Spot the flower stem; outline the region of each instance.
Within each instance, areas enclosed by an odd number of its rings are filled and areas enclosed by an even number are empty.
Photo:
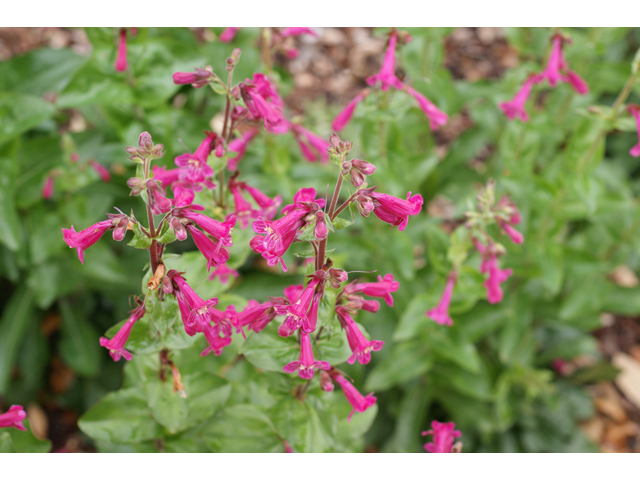
[[[327,215],[331,219],[338,200],[343,180],[343,176],[340,170],[336,185],[332,197],[329,209]],[[318,252],[316,259],[316,270],[320,270],[324,266],[326,247],[328,237],[320,241]]]

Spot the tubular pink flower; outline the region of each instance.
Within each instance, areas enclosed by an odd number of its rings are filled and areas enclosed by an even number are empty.
[[[213,307],[217,305],[219,299],[215,298],[206,301],[201,298],[176,270],[170,270],[167,274],[173,281],[176,287],[174,290],[183,294],[190,311],[185,323],[185,328],[190,336],[190,331],[200,332],[204,330],[205,326],[210,324],[213,319]]]
[[[277,297],[279,298],[274,298],[267,302],[261,304],[254,300],[250,300],[246,308],[238,314],[238,321],[240,325],[247,326],[249,330],[253,330],[255,332],[259,332],[265,328],[277,315],[274,306],[284,304],[284,299]]]
[[[506,233],[510,238],[513,243],[518,244],[522,244],[524,239],[523,235],[519,232],[512,226],[508,223],[503,221],[498,220],[498,222],[501,227]]]
[[[378,302],[374,300],[363,300],[362,303],[362,309],[370,312],[375,313],[379,310],[380,306],[379,302]]]
[[[365,338],[346,308],[342,306],[337,306],[336,312],[346,332],[347,337],[352,354],[347,361],[350,364],[354,364],[357,359],[360,364],[368,364],[371,359],[371,351],[378,351],[382,349],[384,342],[375,340],[369,341]]]
[[[219,40],[224,43],[228,43],[232,41],[233,41],[234,38],[238,30],[239,30],[243,27],[228,27],[219,35]]]
[[[310,333],[314,331],[315,327],[311,325],[308,317],[308,313],[314,296],[315,287],[320,281],[314,277],[304,289],[299,299],[294,303],[290,305],[279,305],[274,307],[278,315],[287,315],[284,322],[290,330],[294,331],[301,327],[302,332]]]
[[[228,158],[227,168],[232,172],[237,170],[238,164],[242,159],[245,155],[248,144],[260,131],[256,128],[252,128],[246,132],[239,138],[232,140],[228,145],[228,150],[232,152],[237,152],[237,156],[233,158]]]
[[[295,36],[299,36],[304,34],[308,34],[316,37],[318,36],[315,31],[308,27],[286,27],[280,32],[280,36],[285,37]]]
[[[212,241],[202,232],[192,225],[186,225],[185,227],[192,237],[196,245],[207,261],[207,271],[209,271],[211,267],[217,267],[225,263],[229,258],[229,252],[224,248],[223,248],[221,243]]]
[[[454,439],[461,436],[461,432],[455,429],[455,422],[441,423],[437,421],[433,421],[431,425],[433,429],[422,432],[422,436],[433,435],[433,442],[426,443],[424,447],[427,452],[434,453],[453,453],[452,451],[454,443]]]
[[[368,94],[368,89],[355,96],[347,105],[338,115],[334,120],[332,124],[332,129],[335,131],[339,131],[343,129],[347,126],[351,119],[354,113],[355,109],[360,102],[365,99]]]
[[[371,393],[364,397],[358,391],[351,383],[341,375],[335,371],[331,370],[329,373],[332,379],[336,381],[341,387],[348,401],[352,405],[353,409],[349,415],[348,419],[349,423],[355,411],[362,413],[375,404],[377,399]]]
[[[305,287],[301,284],[297,285],[290,285],[284,289],[284,295],[287,300],[292,304],[296,303],[299,299]]]
[[[392,86],[397,89],[402,89],[402,84],[395,74],[395,69],[396,47],[398,36],[395,32],[390,36],[387,51],[380,71],[378,74],[371,76],[366,79],[367,84],[371,86],[375,85],[378,82],[380,82],[382,91],[387,91]]]
[[[210,81],[213,75],[209,70],[197,68],[196,67],[195,72],[177,72],[172,75],[172,77],[174,84],[191,84],[195,88],[201,88],[207,85]]]
[[[325,371],[321,371],[320,374],[320,385],[322,390],[328,392],[332,392],[334,389],[334,385],[332,381],[331,377],[329,373]]]
[[[497,202],[497,206],[506,211],[509,216],[509,224],[516,225],[521,223],[521,216],[519,210],[513,201],[512,202],[508,196],[504,196]]]
[[[241,84],[241,93],[247,107],[252,115],[256,118],[260,118],[264,120],[264,124],[267,129],[271,126],[277,126],[283,119],[282,114],[277,106],[267,102],[265,98],[259,93],[257,88],[253,85]]]
[[[231,275],[236,278],[240,275],[236,270],[229,268],[225,265],[221,265],[223,266],[218,267],[208,276],[208,280],[213,280],[218,277],[222,284],[227,284],[229,281]]]
[[[542,80],[537,76],[533,75],[526,80],[520,90],[516,94],[513,99],[507,102],[503,102],[499,104],[499,108],[504,112],[507,117],[511,120],[518,118],[523,122],[529,122],[529,117],[525,109],[525,104],[530,94],[533,85]]]
[[[312,210],[316,211],[319,208],[323,208],[325,204],[323,198],[316,198],[316,192],[314,188],[301,188],[293,197],[293,203],[283,207],[281,213],[285,215],[297,209],[304,209],[309,212]],[[317,204],[317,208],[312,208],[314,203]]]
[[[318,211],[316,214],[316,224],[314,230],[314,235],[317,240],[322,240],[328,238],[329,231],[327,226],[324,212]]]
[[[53,194],[54,188],[54,179],[52,176],[48,176],[45,181],[42,190],[42,197],[47,200],[51,198]]]
[[[102,165],[96,161],[92,159],[89,163],[91,166],[99,175],[104,182],[109,182],[111,178],[111,176],[108,170]]]
[[[267,220],[272,220],[277,212],[282,202],[282,198],[279,194],[272,199],[259,190],[242,182],[241,186],[246,192],[250,194],[253,199],[261,209],[258,215]]]
[[[167,188],[172,184],[178,181],[182,169],[179,168],[168,170],[167,167],[160,167],[156,165],[152,166],[153,179],[162,184],[163,188]]]
[[[392,274],[387,274],[383,277],[378,275],[378,281],[371,283],[353,283],[344,288],[346,294],[355,293],[363,293],[366,295],[381,298],[383,298],[390,307],[393,307],[393,298],[391,294],[399,289],[399,284],[394,278]]]
[[[127,35],[125,29],[121,29],[119,36],[118,55],[115,63],[115,67],[116,71],[121,72],[125,71],[128,67],[127,58],[127,47],[126,43]]]
[[[321,163],[327,163],[329,159],[326,151],[329,146],[329,142],[299,125],[292,125],[293,131],[297,134],[296,138],[302,150],[305,157],[311,162],[315,161],[318,154],[320,157]],[[317,153],[312,152],[302,140],[298,136],[300,134]]]
[[[185,208],[180,215],[181,216],[190,220],[199,226],[200,228],[213,237],[224,246],[233,246],[231,235],[236,222],[236,217],[231,214],[225,222],[219,222],[205,215],[192,211],[188,208]]]
[[[235,208],[234,214],[240,221],[240,225],[242,229],[246,229],[248,226],[251,218],[256,218],[258,212],[254,209],[249,201],[244,198],[239,188],[236,184],[232,184],[229,188],[233,196]]]
[[[130,335],[132,327],[139,319],[143,317],[145,313],[145,308],[143,304],[131,312],[129,318],[114,337],[110,340],[105,337],[101,337],[99,340],[100,345],[108,349],[111,356],[114,361],[118,361],[122,356],[128,361],[132,360],[132,355],[124,347]]]
[[[400,231],[404,230],[408,223],[408,215],[417,215],[421,211],[423,203],[423,199],[420,194],[412,196],[410,191],[407,195],[407,200],[403,200],[384,193],[371,192],[371,197],[373,198],[375,207],[373,213],[381,220],[394,226],[398,226]]]
[[[309,336],[307,333],[302,332],[300,339],[301,342],[299,360],[289,363],[283,367],[283,371],[287,373],[292,373],[297,370],[300,377],[304,379],[310,379],[314,377],[315,369],[324,370],[329,370],[331,367],[329,363],[325,361],[315,361]]]
[[[500,284],[507,280],[512,274],[512,269],[501,270],[499,267],[497,257],[495,254],[491,254],[489,258],[483,261],[480,270],[483,273],[488,273],[489,276],[483,285],[487,291],[487,298],[490,304],[493,304],[501,302],[503,298],[503,293]]]
[[[232,340],[231,337],[224,337],[220,336],[220,332],[217,328],[207,324],[204,328],[204,334],[209,346],[202,351],[201,356],[205,356],[213,352],[215,356],[220,356],[222,353],[224,348],[230,344]]]
[[[189,319],[191,314],[191,310],[187,298],[183,292],[175,288],[173,292],[176,298],[181,316],[182,321],[186,332],[189,336],[194,336],[195,334],[203,331],[203,326],[199,323],[193,324],[189,323]]]
[[[165,197],[162,190],[155,180],[150,179],[146,181],[147,191],[150,206],[152,211],[154,215],[158,215],[169,212],[172,208],[172,204],[171,200]]]
[[[84,251],[93,245],[102,237],[105,232],[113,227],[112,220],[104,220],[93,225],[77,233],[72,225],[70,229],[62,229],[64,240],[70,248],[77,248],[79,258],[82,264],[83,263]]]
[[[19,405],[12,405],[6,413],[0,415],[0,428],[14,427],[19,430],[27,431],[22,422],[26,417],[26,413],[23,407]]]
[[[448,121],[448,115],[437,108],[432,102],[419,92],[409,86],[405,86],[407,93],[416,99],[419,105],[429,120],[429,125],[431,130],[437,130],[440,126],[444,126]]]
[[[636,122],[638,138],[639,139],[638,143],[629,150],[629,154],[635,157],[640,157],[640,109],[637,105],[632,105],[628,107],[629,112],[634,116]]]
[[[567,70],[567,79],[563,78],[564,81],[570,83],[576,92],[582,95],[587,94],[589,90],[589,88],[585,80],[581,77],[575,72],[571,70]]]
[[[453,322],[448,313],[450,303],[457,276],[455,272],[449,274],[447,279],[446,286],[438,306],[426,312],[425,315],[439,324],[442,325],[452,326]]]
[[[552,42],[553,44],[551,53],[545,71],[540,74],[539,80],[547,79],[551,87],[555,87],[559,81],[566,83],[570,83],[575,90],[580,94],[585,94],[589,91],[588,86],[584,80],[576,73],[569,69],[563,55],[562,49],[564,40],[560,34],[556,34],[553,38]],[[562,75],[564,71],[567,75]]]
[[[207,135],[193,154],[187,153],[181,155],[175,158],[175,164],[180,167],[179,180],[191,183],[190,187],[197,191],[202,191],[202,184],[212,183],[206,179],[214,175],[213,169],[206,163],[209,155],[213,149],[213,143],[217,136],[214,132],[207,132]]]

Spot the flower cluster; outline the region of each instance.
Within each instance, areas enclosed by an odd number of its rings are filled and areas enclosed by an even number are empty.
[[[481,255],[480,273],[487,275],[484,285],[489,303],[493,304],[501,302],[503,298],[503,291],[501,286],[513,273],[511,269],[500,269],[498,258],[506,253],[506,249],[492,238],[487,231],[487,227],[492,224],[497,225],[502,233],[507,235],[514,244],[523,244],[524,236],[514,227],[521,222],[521,215],[515,204],[506,195],[495,203],[495,188],[493,182],[489,182],[488,186],[478,195],[477,211],[466,212],[467,220],[463,226],[470,242]],[[444,292],[438,305],[434,308],[427,311],[426,316],[442,325],[452,326],[453,322],[449,314],[449,308],[460,265],[466,256],[466,250],[462,255],[455,256],[454,269],[449,273]]]
[[[365,80],[369,86],[378,86],[384,93],[392,87],[397,90],[404,91],[414,98],[429,120],[429,125],[432,130],[436,130],[447,123],[448,119],[448,115],[440,110],[427,98],[413,87],[400,81],[396,75],[396,50],[398,42],[408,43],[411,39],[409,35],[394,29],[389,33],[388,47],[381,68],[378,74],[369,77]],[[370,89],[364,89],[352,100],[334,120],[332,126],[334,130],[339,131],[346,127],[354,113],[356,106],[370,94]]]
[[[316,32],[308,27],[297,27],[271,28],[263,27],[263,42],[268,42],[265,46],[273,52],[280,52],[289,58],[297,58],[299,54],[298,50],[292,46],[288,39],[306,34],[317,37]],[[242,27],[228,27],[219,35],[219,40],[225,43],[229,43],[233,41],[237,32]]]
[[[558,33],[552,37],[552,49],[548,60],[546,69],[542,72],[538,74],[531,74],[524,83],[520,90],[516,94],[513,99],[507,102],[500,103],[499,107],[505,114],[511,120],[518,118],[525,123],[529,120],[529,116],[525,109],[525,105],[531,92],[533,85],[539,84],[546,80],[552,88],[555,88],[559,82],[570,83],[576,92],[582,95],[588,93],[589,89],[585,81],[575,72],[569,68],[562,51],[563,47],[566,43],[570,43],[570,39]]]

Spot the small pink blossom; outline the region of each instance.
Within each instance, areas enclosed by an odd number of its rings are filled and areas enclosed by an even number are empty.
[[[278,194],[272,199],[256,188],[242,182],[241,188],[251,195],[253,199],[261,209],[258,213],[259,216],[267,220],[272,220],[277,212],[278,209],[282,203],[282,197]]]
[[[291,127],[294,133],[296,139],[305,157],[308,161],[313,162],[317,160],[319,155],[321,163],[326,163],[330,160],[327,154],[327,147],[329,147],[329,142],[299,125],[292,125]]]
[[[51,175],[46,178],[42,190],[42,197],[47,200],[51,198],[53,194],[54,188],[54,179]]]
[[[154,165],[152,167],[153,179],[162,184],[163,188],[167,188],[172,184],[178,181],[182,169],[178,168],[169,170],[165,166],[161,167]]]
[[[231,337],[222,337],[218,329],[210,324],[204,325],[204,334],[209,346],[202,351],[201,356],[205,356],[213,352],[215,356],[220,356],[222,353],[224,348],[230,344],[232,340]]]
[[[242,229],[246,229],[249,225],[251,219],[257,217],[258,213],[253,207],[249,201],[244,198],[237,184],[233,183],[229,188],[234,200],[234,214],[240,221],[240,225]]]
[[[525,109],[525,104],[530,94],[533,85],[541,81],[541,78],[535,75],[531,75],[525,82],[521,88],[516,94],[513,99],[507,102],[500,103],[499,107],[511,121],[516,118],[518,118],[523,122],[529,122],[529,116]]]
[[[243,27],[228,27],[219,35],[219,40],[224,43],[230,43],[234,38],[238,30],[239,30]]]
[[[483,284],[487,291],[487,298],[489,303],[493,304],[501,302],[503,298],[503,293],[500,284],[507,280],[513,273],[512,269],[508,269],[500,270],[496,254],[491,254],[488,259],[483,261],[480,269],[481,273],[488,273],[488,278]]]
[[[360,102],[364,100],[369,93],[368,89],[356,95],[338,115],[334,120],[332,124],[332,129],[335,131],[339,131],[343,129],[347,126],[351,119],[354,113],[355,109]]]
[[[445,289],[438,306],[426,312],[426,316],[435,321],[441,325],[453,326],[453,322],[448,313],[450,303],[457,276],[456,272],[452,272],[448,276]]]
[[[556,34],[552,40],[552,50],[545,71],[540,74],[539,80],[547,79],[551,87],[555,87],[559,81],[566,83],[570,83],[575,90],[580,94],[585,94],[589,91],[588,86],[584,80],[575,72],[569,69],[564,57],[562,50],[565,41],[560,34]]]
[[[196,68],[194,72],[177,72],[172,75],[172,77],[174,84],[191,84],[195,88],[201,88],[206,86],[211,80],[213,76],[212,72],[206,69]]]
[[[213,298],[205,301],[201,298],[178,272],[174,270],[170,270],[166,275],[173,281],[174,293],[178,302],[186,332],[191,336],[198,332],[202,332],[207,325],[213,320],[213,308],[218,304],[218,298]]]
[[[122,356],[128,361],[132,360],[132,355],[124,347],[130,335],[132,327],[139,319],[143,317],[145,313],[145,309],[144,305],[141,305],[131,312],[129,318],[114,337],[110,340],[105,337],[101,337],[99,341],[100,345],[107,348],[113,360],[118,361]]]
[[[105,232],[113,227],[112,220],[104,220],[93,225],[79,232],[76,232],[72,224],[71,229],[62,229],[64,240],[70,248],[77,248],[79,258],[82,264],[83,263],[84,251],[93,245],[102,237]]]
[[[6,413],[0,415],[0,428],[14,427],[19,430],[26,431],[26,429],[23,424],[23,420],[27,417],[23,407],[19,405],[12,405]]]
[[[370,283],[353,283],[346,286],[344,290],[346,294],[357,293],[362,293],[366,295],[381,298],[383,298],[390,307],[393,307],[393,298],[391,294],[399,289],[399,282],[395,281],[392,274],[387,274],[383,277],[378,275],[378,281]]]
[[[121,29],[119,36],[118,55],[115,64],[115,68],[117,72],[122,72],[126,70],[128,66],[127,59],[127,46],[126,42],[127,38],[127,34],[125,29]]]
[[[370,195],[374,202],[374,208],[373,213],[381,220],[394,226],[398,226],[400,231],[404,230],[408,223],[408,216],[417,215],[422,210],[423,200],[421,195],[417,195],[411,196],[411,192],[408,192],[406,201],[388,194],[380,193],[373,191]]]
[[[340,322],[345,330],[349,345],[352,351],[352,355],[347,360],[349,364],[354,364],[356,360],[362,365],[370,363],[371,358],[371,352],[381,350],[385,342],[376,340],[368,341],[362,333],[355,322],[349,314],[347,309],[343,306],[339,306],[335,308]]]
[[[231,276],[236,278],[240,275],[236,270],[229,268],[225,265],[221,265],[223,266],[218,267],[208,276],[208,280],[213,280],[218,277],[222,284],[227,284]]]
[[[634,116],[636,123],[637,132],[638,136],[638,143],[632,147],[629,151],[630,155],[634,157],[640,157],[640,108],[636,105],[632,105],[628,107],[629,112]]]
[[[332,379],[336,381],[341,387],[348,401],[352,405],[353,409],[349,415],[348,420],[349,422],[356,411],[361,413],[365,411],[376,403],[377,398],[373,396],[372,392],[365,397],[346,379],[335,370],[330,370],[329,373]]]
[[[442,423],[434,420],[431,425],[433,429],[422,432],[422,436],[433,435],[433,442],[426,443],[424,447],[427,452],[434,453],[453,453],[454,445],[454,439],[461,436],[461,431],[455,430],[455,426],[454,422]]]
[[[300,339],[300,353],[298,361],[291,362],[284,366],[283,369],[286,373],[292,373],[297,370],[300,377],[304,379],[310,379],[314,377],[315,369],[324,370],[329,370],[331,367],[329,363],[325,361],[315,361],[309,336],[307,333],[302,332]]]
[[[402,84],[395,74],[396,45],[397,43],[398,37],[397,33],[392,33],[389,39],[388,47],[383,62],[380,72],[378,74],[368,77],[366,81],[368,85],[372,86],[379,82],[383,91],[387,91],[392,86],[397,89],[402,89]]]
[[[239,138],[232,140],[228,145],[228,150],[232,152],[236,152],[237,156],[228,159],[227,167],[229,171],[236,171],[239,163],[245,155],[248,144],[260,131],[256,128],[252,128],[246,132]]]
[[[192,211],[188,208],[185,208],[179,215],[179,216],[190,220],[224,246],[233,246],[231,234],[236,223],[236,217],[231,214],[225,222],[219,222],[205,215]]]
[[[104,182],[109,182],[111,178],[111,176],[108,170],[102,165],[96,161],[92,159],[89,163],[92,168],[96,171]]]
[[[315,31],[308,27],[286,27],[280,32],[280,36],[285,37],[295,36],[299,36],[304,34],[308,34],[316,37],[318,36]]]
[[[523,244],[524,238],[522,234],[516,230],[513,226],[506,222],[502,221],[498,221],[499,224],[504,231],[510,238],[513,243],[518,244]]]
[[[179,179],[187,183],[189,187],[196,191],[202,191],[203,185],[213,189],[213,184],[208,178],[214,175],[213,169],[207,164],[207,160],[214,147],[214,142],[217,136],[214,132],[207,132],[205,138],[193,154],[187,153],[180,155],[174,159],[176,164],[180,168]]]
[[[310,333],[315,330],[315,326],[312,326],[308,317],[308,313],[313,299],[316,286],[319,282],[318,278],[313,278],[304,289],[300,297],[295,303],[288,305],[279,305],[274,307],[278,315],[285,315],[286,317],[284,322],[290,330],[294,331],[301,327],[302,332]]]
[[[207,261],[207,271],[210,271],[211,267],[217,267],[225,263],[229,258],[229,252],[222,245],[219,241],[215,242],[210,239],[193,225],[186,225],[185,227],[192,237],[196,245]]]
[[[444,126],[448,121],[448,115],[437,108],[432,102],[419,92],[409,86],[405,86],[407,93],[416,99],[419,105],[429,120],[429,125],[431,130],[437,130],[440,126]]]
[[[332,392],[334,389],[334,385],[332,381],[331,377],[329,373],[325,371],[321,371],[320,374],[320,385],[322,390],[328,392]]]

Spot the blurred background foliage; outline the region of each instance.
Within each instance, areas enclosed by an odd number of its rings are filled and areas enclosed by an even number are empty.
[[[236,81],[262,70],[257,29],[242,28],[231,45],[216,40],[221,29],[141,29],[128,43],[129,68],[124,74],[114,71],[118,29],[85,29],[88,49],[40,47],[0,63],[0,337],[0,411],[19,403],[43,425],[36,433],[53,441],[53,449],[121,451],[281,451],[284,438],[297,450],[418,452],[431,420],[456,421],[466,452],[556,452],[596,450],[577,425],[595,414],[584,386],[615,377],[616,371],[603,357],[591,332],[601,326],[601,313],[640,315],[640,286],[610,279],[617,267],[640,271],[637,161],[627,153],[636,140],[632,121],[624,116],[612,126],[589,106],[610,106],[627,80],[640,37],[638,28],[563,29],[574,41],[564,50],[568,62],[590,85],[589,95],[579,96],[568,86],[534,90],[529,123],[508,120],[496,105],[511,98],[529,73],[542,70],[553,31],[546,29],[505,29],[481,52],[489,63],[475,64],[462,50],[478,40],[451,29],[408,29],[414,40],[400,50],[399,66],[406,79],[451,117],[448,125],[434,134],[413,99],[401,92],[369,95],[340,137],[354,141],[354,156],[375,163],[377,189],[404,198],[408,190],[423,195],[426,205],[403,232],[374,219],[358,219],[352,228],[331,236],[332,259],[345,270],[378,271],[363,278],[391,272],[400,283],[393,309],[383,303],[378,314],[362,312],[357,319],[371,336],[386,343],[368,365],[341,365],[364,394],[375,391],[378,406],[345,422],[350,409],[340,391],[323,395],[316,385],[304,403],[290,395],[297,378],[256,368],[274,356],[266,331],[261,345],[243,345],[240,338],[220,357],[199,358],[201,343],[180,352],[179,364],[195,394],[188,399],[191,419],[172,416],[177,406],[162,400],[163,384],[149,374],[158,356],[136,355],[124,371],[98,343],[99,336],[128,315],[130,295],[139,293],[146,254],[105,237],[86,252],[84,267],[62,240],[61,227],[86,228],[117,208],[142,212],[124,183],[135,171],[123,152],[145,130],[167,149],[159,165],[172,165],[174,156],[195,148],[224,105],[210,90],[173,85],[171,74],[211,64],[218,73],[233,47],[243,48]],[[451,306],[454,327],[441,327],[423,314],[438,303],[451,265],[447,259],[450,231],[459,224],[483,184],[493,178],[500,194],[509,194],[522,213],[524,245],[508,245],[503,265],[514,270],[501,304],[487,304],[475,253],[462,269]],[[347,72],[350,81],[329,91],[296,70],[294,61],[276,56],[274,75],[291,111],[313,132],[328,139],[333,118],[382,62],[385,29],[362,31],[362,41],[352,32],[337,31],[354,43],[375,42],[359,71]],[[219,295],[221,305],[282,295],[283,287],[302,281],[302,261],[287,252],[288,275],[269,267],[247,247],[251,233],[235,229],[231,265],[241,272],[232,288],[206,280],[206,270],[191,241],[168,247],[171,253],[184,254],[170,268],[188,265],[202,295]],[[311,186],[323,193],[335,180],[334,166],[306,163],[291,135],[262,135],[250,145],[241,167],[246,182],[288,203],[299,188]],[[300,40],[298,66],[310,55],[307,74],[314,75],[313,62],[326,62],[338,46],[322,39],[336,33],[327,29],[318,40]],[[552,369],[553,361],[587,356],[592,360],[569,376]],[[50,172],[56,172],[53,198],[44,201],[40,191]],[[93,158],[109,169],[112,179],[105,183],[87,164]],[[76,429],[77,418],[99,402],[81,422],[82,434]],[[640,102],[637,82],[628,101]],[[68,160],[74,151],[80,156],[77,165]],[[339,416],[322,416],[329,407]],[[346,75],[334,67],[333,79]]]

